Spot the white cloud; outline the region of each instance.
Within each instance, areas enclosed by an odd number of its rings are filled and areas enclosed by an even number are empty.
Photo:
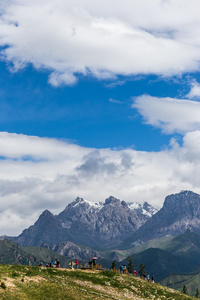
[[[73,85],[75,84],[77,80],[75,76],[73,74],[67,73],[60,74],[57,72],[53,72],[49,77],[49,82],[52,86],[57,87],[61,85]]]
[[[5,133],[0,133],[0,156],[5,158],[0,160],[0,206],[1,234],[13,235],[18,234],[25,228],[33,224],[44,209],[48,209],[55,213],[60,212],[70,202],[79,196],[91,201],[104,201],[108,196],[112,195],[122,200],[142,202],[147,201],[154,205],[161,207],[165,197],[169,194],[178,192],[187,189],[200,193],[198,178],[200,170],[200,131],[187,133],[184,137],[182,147],[178,145],[176,141],[172,142],[172,147],[167,150],[158,152],[143,152],[130,149],[124,149],[119,151],[108,149],[93,149],[85,148],[62,141],[52,139]]]
[[[110,102],[118,104],[122,104],[123,102],[119,100],[111,98],[110,97],[109,102]]]
[[[200,103],[195,101],[185,100],[181,99],[165,98],[160,98],[154,97],[147,95],[142,95],[134,99],[134,104],[131,106],[138,109],[139,113],[143,116],[145,123],[162,129],[166,133],[174,133],[174,132],[183,134],[189,131],[192,131],[197,129],[200,130]]]
[[[191,0],[189,4],[187,0],[168,1],[154,0],[150,2],[146,0],[127,0],[123,3],[112,0],[106,1],[77,0],[41,1],[12,0],[8,1],[3,0],[0,6],[0,45],[6,47],[1,53],[5,60],[13,63],[13,70],[17,70],[29,63],[33,64],[36,69],[44,68],[50,71],[49,83],[55,86],[66,84],[73,85],[76,81],[76,73],[91,74],[99,79],[110,78],[114,79],[118,75],[146,74],[151,73],[166,75],[172,75],[193,70],[199,70],[200,52],[200,21],[199,17],[200,9],[200,4],[198,0]]]
[[[191,99],[200,98],[200,85],[195,79],[192,83],[191,81],[191,85],[192,87],[190,91],[187,95],[187,97]]]

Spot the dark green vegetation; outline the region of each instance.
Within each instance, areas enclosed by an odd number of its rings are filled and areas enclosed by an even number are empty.
[[[193,299],[181,293],[154,283],[149,282],[139,278],[136,278],[131,275],[123,275],[109,271],[83,270],[49,269],[30,266],[10,265],[0,265],[0,280],[1,284],[0,291],[0,299],[10,300],[14,299],[18,300],[34,299],[38,300],[47,299],[68,299],[72,300],[87,299],[119,299],[123,300],[128,299],[169,299],[180,300]]]

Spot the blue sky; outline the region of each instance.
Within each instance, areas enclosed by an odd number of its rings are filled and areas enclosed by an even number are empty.
[[[2,0],[0,6],[0,176],[0,203],[3,208],[0,214],[0,234],[18,234],[26,227],[32,224],[45,208],[57,213],[78,196],[82,197],[90,201],[103,201],[111,195],[129,202],[142,202],[146,201],[160,208],[167,194],[189,189],[199,193],[200,159],[200,24],[199,16],[200,5],[198,0],[178,0],[174,1],[162,0],[127,0],[122,4],[113,0],[106,1],[82,0],[37,0],[33,1],[19,0]]]
[[[142,117],[135,108],[132,108],[134,98],[143,94],[148,94],[157,97],[179,97],[182,93],[186,94],[190,91],[190,86],[186,78],[187,74],[179,78],[174,77],[170,78],[163,78],[154,75],[140,76],[120,76],[115,80],[99,80],[91,76],[78,76],[78,82],[72,86],[63,85],[56,88],[48,83],[48,78],[49,72],[44,70],[36,70],[30,65],[19,71],[12,73],[9,69],[9,63],[5,62],[1,62],[1,121],[1,131],[20,133],[28,135],[34,135],[42,137],[53,137],[61,139],[66,139],[84,147],[105,148],[125,148],[130,147],[138,150],[151,151],[158,151],[168,146],[170,138],[173,136],[169,134],[163,134],[161,130],[145,123]],[[193,73],[193,77],[197,75]]]

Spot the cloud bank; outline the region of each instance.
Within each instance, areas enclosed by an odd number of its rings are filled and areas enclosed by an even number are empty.
[[[166,76],[180,74],[184,72],[199,70],[200,52],[200,4],[198,0],[193,0],[189,2],[185,0],[170,1],[156,0],[149,1],[145,0],[138,1],[134,0],[127,0],[121,4],[113,0],[106,1],[76,0],[71,1],[39,0],[32,1],[20,0],[2,0],[0,7],[0,34],[1,58],[10,63],[14,72],[31,63],[36,69],[45,69],[50,72],[49,83],[55,87],[65,84],[72,85],[76,83],[78,74],[91,75],[101,79],[115,79],[117,75],[148,74],[152,73]]]
[[[200,130],[200,102],[182,99],[166,98],[162,98],[154,97],[147,95],[144,95],[137,97],[133,100],[134,102],[131,108],[136,108],[143,117],[146,124],[149,124],[155,127],[162,129],[163,132],[168,134],[175,133],[185,134],[189,131]]]
[[[141,202],[148,201],[152,204],[161,207],[166,195],[177,192],[183,189],[189,189],[200,192],[198,179],[200,175],[200,131],[195,131],[186,134],[183,139],[183,145],[179,146],[174,139],[168,149],[158,152],[143,152],[130,149],[119,150],[105,149],[100,150],[81,147],[64,141],[53,139],[13,134],[5,132],[0,132],[0,203],[2,208],[0,212],[0,234],[14,235],[19,233],[34,222],[44,209],[48,209],[55,213],[59,212],[70,202],[79,196],[91,201],[104,201],[108,196],[112,195],[129,202],[136,201]]]

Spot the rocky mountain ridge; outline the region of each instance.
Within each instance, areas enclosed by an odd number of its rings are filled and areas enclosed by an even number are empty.
[[[40,246],[44,243],[49,244],[58,244],[59,242],[68,241],[93,247],[114,247],[120,244],[124,238],[128,238],[141,226],[149,219],[152,214],[157,210],[147,203],[145,202],[143,206],[136,203],[127,203],[111,196],[104,201],[104,203],[98,203],[90,202],[78,197],[77,199],[67,205],[65,209],[58,215],[53,215],[50,211],[46,210],[39,217],[35,224],[24,230],[20,236],[11,238],[14,241],[23,246]]]
[[[17,237],[12,237],[11,239],[23,246],[40,246],[44,243],[49,245],[69,241],[76,244],[83,245],[98,249],[107,248],[122,248],[126,249],[142,243],[146,241],[168,235],[177,236],[182,234],[188,229],[200,234],[200,195],[190,191],[183,191],[179,193],[167,196],[161,209],[157,211],[146,202],[143,206],[136,203],[127,203],[111,196],[106,199],[104,203],[95,203],[79,198],[68,204],[64,210],[59,215],[54,215],[46,209],[39,217],[35,224],[26,229]]]
[[[134,245],[138,243],[142,242],[170,234],[170,235],[175,236],[181,235],[188,229],[189,229],[195,232],[200,233],[200,195],[195,193],[191,191],[182,191],[179,193],[170,195],[166,197],[162,208],[155,214],[144,224],[135,232],[128,242]]]

